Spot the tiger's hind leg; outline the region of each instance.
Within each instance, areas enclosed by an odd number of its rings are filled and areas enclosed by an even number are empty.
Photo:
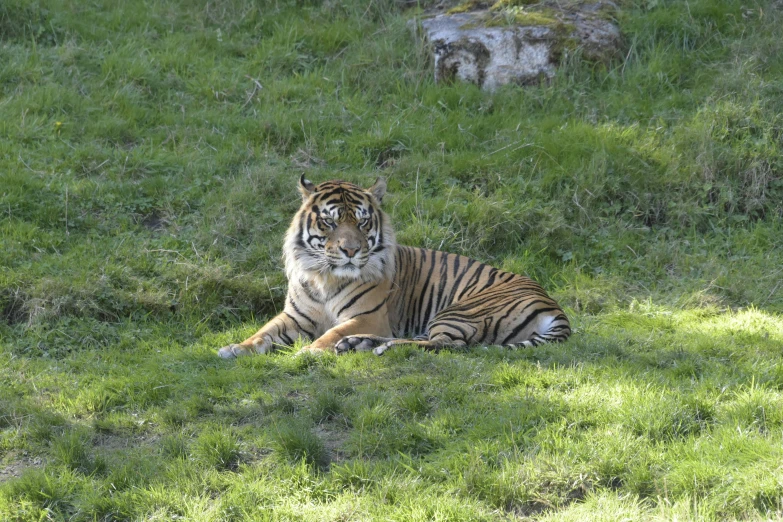
[[[381,345],[399,341],[398,344],[409,343],[414,343],[420,341],[426,341],[430,337],[427,335],[420,335],[409,340],[403,339],[396,339],[389,337],[382,337],[375,335],[351,335],[340,339],[334,348],[338,355],[350,352],[367,352]]]
[[[571,332],[570,325],[564,313],[560,313],[548,317],[544,317],[537,327],[539,328],[528,335],[527,339],[521,340],[513,340],[504,345],[511,348],[526,348],[535,347],[545,343],[558,343],[563,342],[570,336]]]
[[[461,348],[467,346],[482,329],[482,323],[477,322],[462,315],[456,320],[448,315],[456,311],[457,306],[453,305],[442,310],[429,322],[426,332],[411,339],[394,339],[380,345],[372,351],[377,355],[382,355],[387,351],[395,346],[410,344],[415,345],[425,350],[437,352],[444,348]]]
[[[529,348],[536,347],[542,344],[549,343],[557,343],[564,342],[565,338],[555,338],[549,339],[534,332],[529,339],[516,343],[505,345],[508,347],[514,349],[525,348]]]
[[[434,327],[429,340],[423,340],[419,337],[412,339],[398,339],[390,340],[374,348],[373,352],[377,355],[381,355],[394,346],[405,344],[411,344],[419,346],[426,350],[438,352],[441,348],[463,347],[472,341],[478,328],[470,323],[463,323],[458,326],[444,323]],[[527,339],[508,342],[504,345],[515,349],[535,347],[545,343],[555,343],[564,342],[570,334],[571,330],[564,315],[558,315],[550,319],[544,318],[543,333],[536,331],[531,332]],[[463,337],[466,329],[474,333],[467,338]],[[494,344],[491,340],[488,344]]]
[[[463,347],[468,344],[462,339],[454,339],[445,334],[436,334],[427,339],[422,336],[411,339],[394,339],[378,346],[372,352],[377,355],[382,355],[391,348],[399,345],[410,344],[418,346],[425,350],[430,351],[438,352],[443,348],[448,348]]]
[[[566,340],[571,332],[568,319],[559,307],[550,298],[536,294],[525,296],[521,299],[508,299],[508,293],[499,292],[480,293],[463,302],[454,304],[438,313],[428,325],[429,339],[424,340],[416,339],[409,340],[399,339],[387,341],[373,350],[376,355],[381,355],[394,346],[402,344],[415,344],[427,350],[438,351],[443,348],[478,344],[483,345],[500,345],[518,348],[534,347],[547,342],[561,342]]]
[[[410,344],[418,346],[425,350],[437,352],[444,348],[459,348],[467,346],[479,329],[479,325],[466,320],[458,324],[449,321],[439,320],[440,314],[428,325],[428,332],[417,336],[412,339],[394,339],[380,345],[372,351],[377,355],[382,355],[391,348],[399,345]]]
[[[399,339],[370,335],[355,335],[342,338],[335,346],[335,350],[338,355],[354,351],[360,352],[372,350],[380,345],[396,341],[400,341]],[[415,337],[412,341],[404,340],[404,342],[410,342],[423,341],[429,339],[428,334]]]

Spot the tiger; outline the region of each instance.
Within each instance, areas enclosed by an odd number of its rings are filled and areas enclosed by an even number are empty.
[[[312,341],[299,352],[329,352],[339,354],[368,351],[381,355],[395,346],[414,345],[428,351],[479,345],[498,345],[516,348],[533,347],[545,342],[564,342],[571,334],[570,323],[562,308],[534,281],[528,277],[501,270],[461,255],[397,244],[390,218],[380,207],[388,185],[381,177],[368,189],[343,181],[328,181],[315,185],[302,175],[297,184],[303,201],[285,234],[283,254],[288,290],[283,311],[245,341],[219,348],[218,355],[227,359],[248,355],[269,353],[280,347],[292,345],[301,337]]]

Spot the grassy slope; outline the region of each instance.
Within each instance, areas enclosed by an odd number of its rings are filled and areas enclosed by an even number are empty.
[[[783,59],[780,3],[711,0],[627,2],[620,21],[629,41],[625,54],[609,69],[569,62],[550,86],[483,93],[469,85],[433,86],[425,55],[414,49],[403,14],[390,2],[131,2],[9,1],[0,4],[0,477],[0,519],[143,519],[298,519],[499,520],[528,515],[558,519],[781,517],[783,408],[783,252],[781,248]],[[369,184],[380,173],[391,180],[388,204],[402,242],[464,253],[538,278],[567,307],[577,330],[567,344],[514,353],[494,348],[431,355],[405,348],[387,356],[295,357],[285,354],[228,363],[215,359],[214,348],[248,335],[281,305],[285,283],[280,271],[280,238],[299,201],[292,184],[304,169],[314,181],[338,177]]]

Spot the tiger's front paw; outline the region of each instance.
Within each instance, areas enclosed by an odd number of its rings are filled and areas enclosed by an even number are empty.
[[[246,347],[242,346],[238,344],[233,344],[223,347],[218,350],[218,356],[224,359],[231,359],[246,355],[250,355],[253,353]]]
[[[379,343],[371,337],[361,336],[346,336],[336,343],[335,348],[337,354],[344,354],[353,351],[357,351],[361,352],[371,350]]]
[[[309,345],[302,348],[298,351],[296,353],[297,356],[309,353],[310,354],[319,355],[332,350],[325,349],[311,345]]]
[[[384,343],[374,348],[373,353],[378,356],[380,356],[397,344],[398,343],[392,342],[394,341],[391,341]]]
[[[271,350],[271,345],[265,342],[261,342],[250,346],[238,344],[233,344],[223,347],[218,350],[218,356],[225,359],[232,359],[243,356],[269,353]]]

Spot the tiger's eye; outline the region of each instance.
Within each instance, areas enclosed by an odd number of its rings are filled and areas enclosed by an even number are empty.
[[[330,227],[334,225],[334,222],[332,218],[328,217],[322,217],[321,219],[323,223]]]

